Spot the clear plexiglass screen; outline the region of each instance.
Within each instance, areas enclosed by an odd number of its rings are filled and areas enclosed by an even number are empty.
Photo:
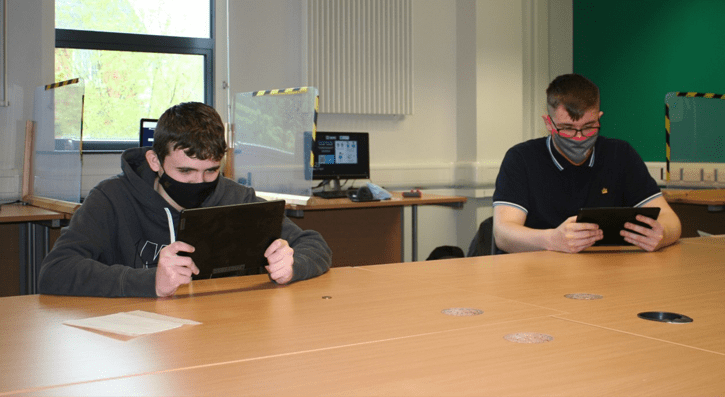
[[[82,135],[81,124],[83,113],[83,102],[84,88],[82,79],[68,84],[56,86],[52,85],[37,87],[34,96],[34,120],[35,124],[33,141],[32,188],[35,196],[80,203],[82,166],[81,157]]]
[[[316,126],[318,90],[312,86],[286,90],[276,90],[241,93],[234,95],[234,120],[234,174],[239,183],[252,187],[259,191],[309,196],[311,191],[312,167],[311,152]]]

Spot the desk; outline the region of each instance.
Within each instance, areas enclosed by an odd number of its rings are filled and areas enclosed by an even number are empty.
[[[335,199],[324,199],[312,196],[307,205],[287,205],[287,214],[290,219],[303,229],[311,229],[321,233],[333,251],[333,267],[392,263],[404,261],[403,245],[404,225],[403,219],[404,207],[411,206],[411,236],[412,240],[411,257],[414,262],[418,259],[418,242],[417,238],[418,220],[417,215],[418,205],[442,205],[461,208],[466,201],[466,197],[436,195],[424,193],[420,198],[403,198],[401,192],[391,192],[393,197],[389,200],[370,202],[353,202],[347,198]]]
[[[698,230],[706,232],[710,234],[725,234],[725,189],[706,189],[690,190],[664,189],[663,195],[680,219],[682,224],[682,237],[694,237],[698,236]]]
[[[12,240],[8,244],[17,243],[20,247],[19,257],[25,258],[21,266],[25,270],[17,275],[24,280],[20,293],[37,293],[37,277],[39,266],[50,247],[49,228],[59,228],[62,220],[69,219],[69,215],[29,205],[17,204],[4,204],[0,210],[0,224],[18,223],[21,227],[19,233],[20,238],[16,241]],[[36,237],[39,233],[41,243],[39,248],[36,243]],[[44,227],[42,233],[36,228],[39,224]],[[6,257],[2,261],[12,263]]]
[[[4,354],[0,366],[0,395],[48,396],[53,395],[420,395],[566,395],[722,395],[725,390],[725,310],[723,277],[725,238],[688,239],[655,253],[616,251],[576,254],[543,252],[332,269],[324,276],[287,286],[272,285],[264,275],[192,282],[170,300],[78,298],[33,295],[0,299],[0,344]],[[125,341],[63,325],[61,321],[139,309],[203,322]],[[691,324],[666,324],[638,319],[636,313],[652,310],[674,311],[695,318]],[[553,336],[553,341],[539,344],[510,343],[504,336],[520,332],[535,332]],[[475,316],[452,316],[441,313],[447,308],[477,308],[484,312]],[[563,296],[570,293],[601,294],[602,300],[575,300]]]

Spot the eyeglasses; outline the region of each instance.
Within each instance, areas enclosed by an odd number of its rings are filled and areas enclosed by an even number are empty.
[[[574,138],[579,132],[583,136],[588,138],[598,133],[601,125],[585,127],[581,129],[567,128],[559,129],[554,122],[552,117],[550,115],[549,120],[556,131],[560,135],[567,138]],[[596,124],[600,124],[599,118]]]

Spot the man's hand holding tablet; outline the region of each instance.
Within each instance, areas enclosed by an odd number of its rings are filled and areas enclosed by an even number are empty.
[[[191,257],[178,255],[179,251],[188,252],[193,252],[195,248],[190,245],[180,241],[176,241],[161,250],[157,267],[155,283],[156,285],[156,293],[158,297],[165,297],[173,295],[179,286],[190,283],[193,275],[199,274],[199,270],[193,261]]]
[[[552,232],[548,245],[546,249],[549,250],[570,253],[576,253],[581,251],[590,247],[603,238],[603,232],[596,223],[577,223],[577,216],[571,216],[556,228],[551,230]]]
[[[581,209],[576,219],[576,223],[595,224],[603,231],[603,238],[595,242],[594,246],[611,246],[634,245],[648,251],[655,250],[663,237],[663,227],[657,220],[660,211],[660,207],[607,207],[605,208],[585,208]]]

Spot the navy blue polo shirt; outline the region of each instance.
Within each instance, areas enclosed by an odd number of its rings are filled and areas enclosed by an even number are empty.
[[[663,194],[649,173],[644,162],[631,145],[625,141],[605,137],[600,135],[588,160],[580,166],[573,165],[556,150],[550,136],[534,139],[515,145],[505,155],[497,178],[492,206],[509,205],[521,209],[527,214],[524,226],[536,229],[549,229],[557,227],[568,218],[577,214],[580,208],[599,207],[638,207]]]

